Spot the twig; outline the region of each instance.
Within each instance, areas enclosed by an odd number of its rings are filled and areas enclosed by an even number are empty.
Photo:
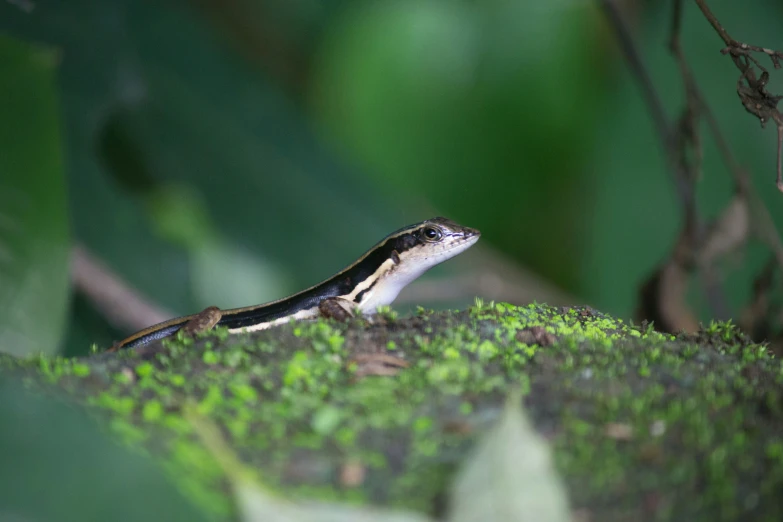
[[[769,55],[775,68],[780,68],[779,59],[783,58],[783,53],[769,49],[739,42],[733,39],[711,11],[707,5],[705,0],[694,0],[706,18],[723,40],[728,47],[723,52],[732,52],[726,50],[732,49],[736,52],[742,53],[747,51],[760,52]]]
[[[735,65],[741,73],[737,83],[737,92],[746,111],[757,117],[763,128],[769,119],[775,122],[778,134],[777,147],[776,176],[776,185],[779,191],[783,192],[783,114],[776,108],[783,96],[771,94],[765,89],[769,79],[769,73],[751,53],[762,53],[768,56],[776,69],[780,69],[783,52],[737,41],[731,37],[709,8],[705,0],[695,0],[698,7],[726,45],[720,53],[730,55]],[[761,75],[757,78],[754,65],[761,71]],[[675,10],[680,10],[680,0],[677,0]]]
[[[732,204],[736,206],[739,201],[746,210],[750,229],[774,254],[779,266],[783,268],[783,248],[778,231],[765,206],[756,193],[746,170],[736,161],[711,109],[697,85],[680,44],[680,31],[683,12],[683,0],[675,0],[670,41],[670,49],[676,60],[685,84],[689,104],[697,105],[699,111],[704,117],[721,154],[732,175],[735,185],[736,197]],[[704,14],[726,43],[743,49],[756,47],[738,43],[729,37],[727,32],[708,9],[703,1],[697,0]],[[734,237],[735,244],[739,244],[745,239],[742,237]],[[778,149],[778,162],[781,162],[780,143]],[[779,132],[779,140],[783,137],[783,133]],[[778,176],[782,169],[778,164]],[[709,245],[703,245],[703,249],[709,249]],[[734,216],[740,215],[733,211]]]
[[[673,15],[672,32],[670,40],[670,48],[676,59],[688,91],[693,94],[693,102],[698,104],[725,164],[727,165],[735,183],[735,191],[747,201],[751,229],[753,234],[772,251],[779,266],[783,269],[783,244],[776,226],[763,202],[754,189],[746,169],[743,168],[735,158],[727,141],[723,134],[711,108],[707,103],[692,74],[686,58],[680,46],[679,34],[683,12],[682,0],[675,0]],[[737,46],[755,47],[733,41],[702,0],[696,0],[700,7],[704,6],[702,11],[721,37],[728,43],[734,42]],[[778,173],[781,173],[781,153],[783,133],[778,132]]]
[[[163,321],[174,316],[171,312],[158,306],[141,296],[128,285],[121,277],[114,273],[82,246],[78,245],[71,250],[71,279],[76,290],[82,292],[104,316],[111,324],[122,330],[131,331],[138,330]]]
[[[687,95],[687,103],[698,107],[698,113],[704,117],[716,143],[720,153],[728,167],[734,179],[736,191],[744,193],[751,187],[747,174],[735,159],[711,109],[707,103],[699,87],[694,78],[680,44],[680,33],[683,10],[682,0],[675,0],[673,10],[672,26],[669,44],[670,50],[674,56],[683,78]]]

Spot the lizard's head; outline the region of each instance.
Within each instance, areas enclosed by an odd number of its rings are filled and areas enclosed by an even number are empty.
[[[466,227],[443,217],[436,217],[409,227],[407,233],[399,238],[408,248],[403,247],[399,253],[400,257],[425,265],[429,268],[437,264],[453,257],[464,251],[478,241],[481,233],[476,229]]]
[[[463,252],[478,241],[480,234],[478,230],[460,225],[446,218],[436,217],[401,229],[391,234],[363,257],[359,263],[368,269],[365,276],[361,277],[362,282],[353,293],[354,300],[364,313],[373,313],[377,306],[390,304],[403,288],[431,268]]]

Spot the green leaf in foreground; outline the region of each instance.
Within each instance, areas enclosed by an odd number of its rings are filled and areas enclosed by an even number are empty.
[[[30,47],[0,35],[0,163],[0,351],[21,355],[37,352],[56,353],[63,332],[67,303],[68,255],[67,219],[58,112],[55,90],[55,55],[50,52]]]
[[[43,522],[98,521],[131,522],[138,521],[199,522],[205,519],[164,477],[160,470],[148,459],[117,446],[108,439],[88,416],[58,401],[35,395],[24,389],[20,381],[0,376],[0,449],[0,520],[25,520]]]
[[[566,491],[561,480],[554,467],[549,446],[534,430],[521,410],[519,392],[511,393],[498,424],[481,441],[459,474],[453,487],[448,522],[569,522],[571,518]]]

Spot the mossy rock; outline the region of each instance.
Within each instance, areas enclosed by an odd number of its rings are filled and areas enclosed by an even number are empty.
[[[568,487],[572,509],[594,521],[651,520],[783,520],[783,366],[762,345],[754,344],[730,324],[713,324],[696,336],[679,338],[624,323],[589,308],[522,307],[479,304],[466,312],[422,312],[404,319],[387,310],[371,320],[301,322],[247,335],[231,335],[219,330],[196,340],[183,338],[124,353],[105,353],[82,359],[0,359],[0,367],[87,406],[120,439],[157,457],[177,484],[209,512],[229,520],[235,512],[222,469],[194,433],[193,426],[180,414],[186,402],[220,426],[229,444],[266,485],[292,498],[316,498],[410,508],[437,516],[444,510],[449,484],[469,448],[496,419],[511,388],[521,388],[529,417],[554,448],[556,464]]]

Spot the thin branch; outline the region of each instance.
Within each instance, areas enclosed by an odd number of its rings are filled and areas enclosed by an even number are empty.
[[[771,250],[780,267],[783,269],[783,242],[775,224],[763,202],[754,189],[748,173],[735,158],[710,106],[706,101],[692,74],[686,58],[680,46],[679,38],[683,8],[682,0],[675,0],[670,48],[676,59],[688,91],[693,94],[693,101],[698,104],[725,164],[727,165],[735,183],[735,191],[747,200],[749,211],[750,226],[753,234]],[[739,46],[745,45],[734,41],[709,10],[703,1],[696,0],[709,21],[722,37]],[[783,135],[779,127],[778,140],[778,177],[782,171],[781,154]]]
[[[783,267],[783,245],[776,227],[764,204],[755,192],[747,171],[736,161],[711,109],[696,82],[680,44],[681,21],[683,16],[683,0],[675,0],[670,41],[670,50],[674,55],[684,81],[689,104],[697,105],[700,113],[704,116],[710,131],[714,138],[723,159],[732,175],[735,185],[736,196],[733,205],[741,204],[739,208],[746,208],[745,214],[749,223],[749,227],[758,238],[771,249],[780,267]],[[709,10],[704,2],[698,1],[709,21],[727,43],[744,48],[752,47],[734,41]],[[745,232],[741,232],[739,236],[732,238],[724,237],[708,239],[702,246],[702,258],[715,259],[705,251],[710,249],[709,243],[723,242],[738,245],[744,241]],[[736,220],[737,212],[730,212],[731,217]],[[779,144],[778,153],[779,163],[781,157]],[[779,132],[779,139],[783,138],[783,133]],[[778,175],[780,175],[781,169],[779,164]]]
[[[720,23],[703,0],[695,0],[697,4],[707,19],[719,35],[724,41],[727,46],[731,46],[733,41],[733,40],[725,29]]]
[[[775,122],[777,130],[777,138],[776,185],[779,191],[783,193],[783,114],[776,108],[783,96],[775,95],[766,91],[766,86],[769,80],[769,73],[751,53],[757,52],[767,55],[776,69],[780,69],[783,52],[737,41],[731,37],[709,8],[705,0],[695,0],[698,7],[726,45],[720,53],[730,55],[735,65],[741,73],[737,83],[737,92],[746,111],[757,117],[763,128],[769,119]],[[676,0],[675,10],[681,11],[681,0]],[[757,77],[754,65],[761,71],[761,75]]]
[[[706,0],[694,0],[708,21],[713,27],[727,46],[726,48],[721,51],[725,54],[730,53],[738,55],[748,55],[747,52],[760,52],[768,55],[776,69],[781,67],[779,60],[783,58],[783,53],[779,51],[752,45],[740,42],[733,39],[711,11],[706,3]]]
[[[76,290],[82,293],[92,302],[95,307],[111,324],[119,329],[127,331],[135,331],[163,321],[174,316],[172,312],[158,306],[142,296],[128,285],[120,276],[113,272],[82,246],[76,245],[71,252],[71,279]]]

